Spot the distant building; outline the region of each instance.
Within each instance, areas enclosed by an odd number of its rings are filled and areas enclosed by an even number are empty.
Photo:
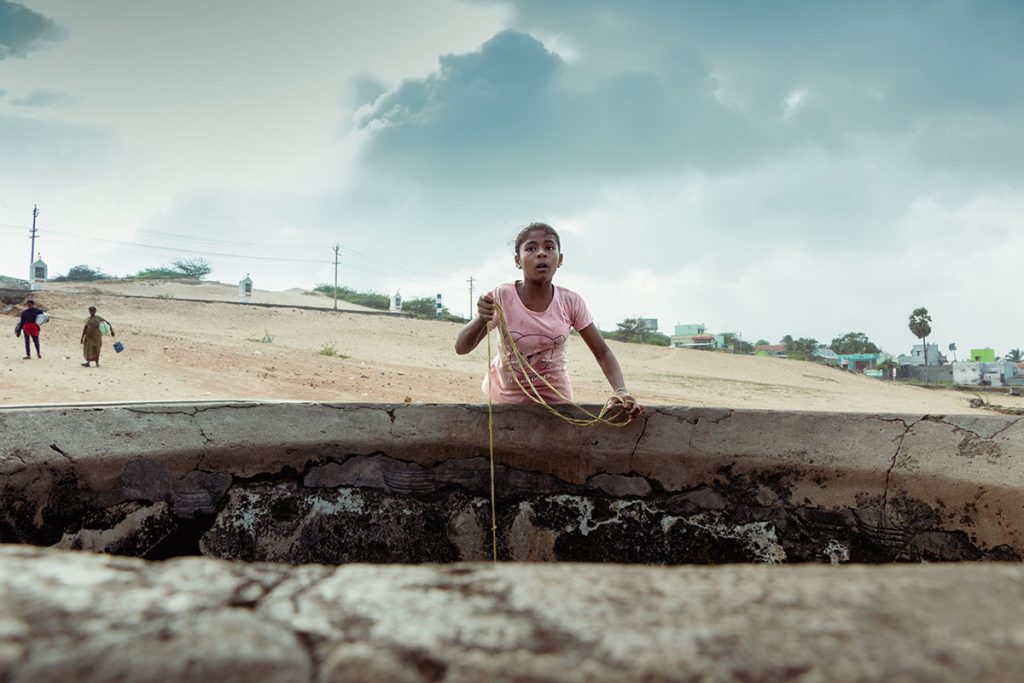
[[[860,353],[856,354],[837,354],[840,367],[856,372],[864,372],[868,370],[875,370],[877,366],[881,361],[882,353]]]
[[[903,354],[899,355],[897,361],[900,366],[925,366],[925,360],[924,353],[925,345],[923,344],[913,345],[910,356]],[[927,344],[927,366],[934,366],[943,365],[947,363],[947,357],[940,352],[937,344]]]
[[[782,357],[786,356],[786,348],[784,344],[767,344],[765,345],[756,345],[754,348],[754,355],[759,356]]]
[[[822,345],[816,348],[813,354],[816,360],[832,365],[839,366],[839,356],[830,347]]]
[[[711,350],[716,348],[715,336],[707,333],[705,324],[677,324],[675,327],[675,334],[671,336],[671,342],[674,347],[681,348],[691,348]]]
[[[970,354],[971,358],[971,362],[978,363],[993,363],[997,361],[994,349],[988,348],[981,348],[979,349],[971,349]]]
[[[676,324],[675,329],[675,336],[684,336],[701,335],[706,334],[706,326],[703,324]]]
[[[953,362],[953,383],[959,385],[969,385],[1004,386],[1021,376],[1021,370],[1015,362],[999,360],[990,362]]]

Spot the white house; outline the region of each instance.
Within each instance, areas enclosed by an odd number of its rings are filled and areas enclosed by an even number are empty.
[[[924,366],[925,364],[924,350],[925,346],[924,344],[913,345],[910,356],[901,354],[898,358],[899,365]],[[927,366],[933,366],[944,365],[947,361],[947,357],[940,353],[938,345],[929,343],[927,346]]]
[[[953,363],[953,383],[959,385],[982,385],[997,386],[1006,385],[1009,381],[1020,375],[1020,370],[1015,362],[1001,360],[994,362],[959,362]]]

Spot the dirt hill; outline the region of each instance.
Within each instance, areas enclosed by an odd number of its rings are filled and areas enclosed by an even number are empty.
[[[296,289],[283,292],[254,291],[252,305],[238,304],[236,286],[213,283],[117,281],[94,283],[50,283],[33,297],[52,314],[42,333],[43,360],[23,360],[23,342],[11,335],[20,306],[5,312],[9,339],[0,351],[0,404],[151,400],[246,399],[395,402],[484,402],[479,383],[487,363],[485,343],[468,356],[457,356],[452,349],[459,324],[392,316],[339,301],[337,312],[328,297]],[[808,362],[725,354],[610,342],[622,364],[629,387],[644,403],[749,408],[864,412],[969,413],[968,394],[895,385]],[[112,323],[126,351],[116,355],[108,338],[99,368],[81,368],[80,333],[90,304]],[[571,373],[579,402],[602,402],[610,390],[581,339],[573,337],[569,347]]]

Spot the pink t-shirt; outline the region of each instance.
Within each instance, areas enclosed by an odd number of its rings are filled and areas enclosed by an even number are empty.
[[[529,403],[533,400],[516,384],[513,372],[523,386],[529,388],[529,379],[548,403],[559,403],[572,398],[572,389],[566,366],[566,348],[570,327],[580,331],[592,324],[593,320],[581,296],[570,290],[554,285],[554,297],[545,312],[536,312],[528,309],[520,299],[514,282],[499,286],[490,293],[503,310],[511,338],[536,372],[529,378],[512,353],[506,347],[503,339],[499,339],[499,350],[489,367],[489,371],[483,382],[482,389],[486,394],[489,384],[493,389],[491,396],[494,401],[506,403]],[[543,376],[563,397],[554,392],[537,377]],[[489,330],[495,328],[497,321],[488,324]],[[511,372],[503,359],[512,367]]]

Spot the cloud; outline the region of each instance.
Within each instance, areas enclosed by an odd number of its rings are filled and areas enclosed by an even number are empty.
[[[50,19],[20,4],[4,0],[0,0],[0,61],[9,57],[26,57],[30,51],[42,49],[44,43],[62,41],[66,36],[64,29]]]
[[[36,90],[23,97],[12,99],[10,101],[12,105],[21,107],[40,108],[67,108],[73,105],[77,100],[73,95],[63,92]]]
[[[602,179],[668,171],[720,171],[761,163],[810,145],[845,155],[856,154],[865,140],[891,139],[923,163],[956,172],[969,166],[993,176],[1024,178],[1018,159],[1024,151],[1024,138],[1013,134],[1024,109],[1024,90],[1015,74],[1024,71],[1024,55],[1010,27],[1024,22],[1024,5],[981,1],[981,12],[956,2],[865,4],[739,1],[729,12],[705,4],[650,1],[626,5],[608,0],[556,3],[516,0],[512,28],[496,35],[476,51],[443,57],[435,74],[403,81],[360,112],[357,123],[366,136],[365,161],[368,167],[408,180],[478,187],[537,184],[572,176]],[[539,37],[571,46],[569,62]],[[987,36],[982,47],[974,36]]]
[[[350,85],[350,91],[352,103],[357,110],[365,106],[372,106],[377,99],[388,91],[387,85],[374,78],[367,76],[361,76],[354,79]]]
[[[805,88],[799,88],[790,92],[784,99],[782,103],[783,111],[783,118],[790,121],[805,105],[810,92]]]
[[[442,57],[437,72],[425,78],[406,80],[380,98],[357,121],[370,138],[365,151],[367,164],[410,178],[429,176],[436,182],[468,183],[475,186],[543,183],[547,179],[579,174],[603,177],[675,167],[719,165],[751,151],[754,141],[742,120],[715,99],[710,72],[697,60],[692,60],[668,80],[648,70],[615,70],[584,83],[577,79],[577,67],[567,63],[530,34],[505,30],[484,43],[477,52]]]

